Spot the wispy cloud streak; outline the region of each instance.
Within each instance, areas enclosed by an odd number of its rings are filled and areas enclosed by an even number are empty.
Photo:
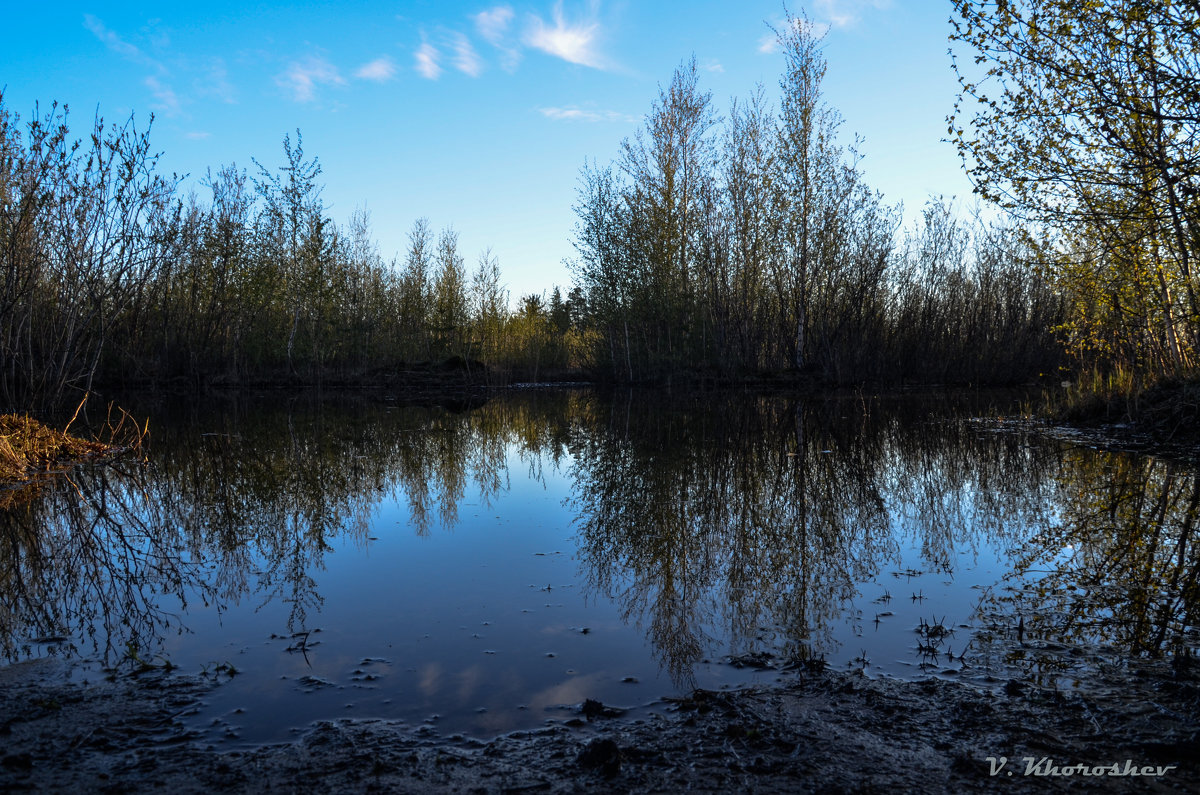
[[[99,19],[93,15],[87,13],[84,17],[84,25],[90,32],[110,50],[129,60],[152,68],[160,74],[165,74],[167,70],[161,62],[145,53],[137,46],[125,40],[115,32],[110,29]]]
[[[236,104],[236,92],[228,78],[228,71],[223,59],[218,56],[209,60],[203,76],[194,78],[192,86],[198,96],[211,96],[226,104]]]
[[[491,9],[477,13],[473,17],[477,31],[485,40],[494,45],[498,45],[502,42],[514,16],[513,10],[508,6],[498,6]]]
[[[155,76],[146,76],[143,83],[151,92],[156,101],[153,106],[155,110],[160,110],[168,116],[176,116],[180,110],[180,102],[179,98],[171,87],[163,84]]]
[[[439,63],[441,55],[437,48],[428,42],[423,42],[414,53],[415,67],[416,71],[423,77],[430,80],[437,80],[443,71]]]
[[[841,28],[852,26],[860,20],[864,12],[870,9],[880,10],[891,6],[891,0],[814,0],[813,8],[815,16],[829,23],[832,27]]]
[[[389,81],[395,76],[396,66],[390,57],[382,56],[362,65],[354,74],[356,78],[380,83]]]
[[[561,1],[555,5],[552,13],[553,25],[547,25],[538,15],[531,15],[531,22],[524,39],[527,45],[572,63],[604,70],[608,65],[604,58],[595,50],[599,28],[599,24],[595,22],[568,24],[563,15]]]
[[[812,35],[818,38],[825,36],[831,30],[828,22],[818,22],[797,18],[791,18],[792,26],[798,30],[806,26]],[[769,54],[776,52],[781,48],[778,34],[774,31],[761,37],[757,48],[760,53]],[[788,26],[782,20],[776,23],[777,30]]]
[[[515,71],[521,60],[521,51],[508,32],[515,14],[510,6],[502,5],[475,14],[473,18],[476,29],[480,36],[500,52],[500,67],[510,73]]]
[[[477,77],[483,72],[483,63],[466,36],[460,33],[455,33],[453,39],[453,48],[455,53],[453,61],[455,68],[461,72],[472,77]]]
[[[297,102],[306,103],[315,101],[318,85],[342,85],[346,82],[335,66],[322,57],[310,56],[302,61],[293,61],[284,73],[276,77],[276,83],[290,93],[292,99]]]
[[[153,99],[152,108],[169,116],[175,116],[180,113],[183,105],[181,98],[167,81],[170,73],[165,63],[149,54],[136,45],[126,40],[109,28],[98,18],[87,13],[84,17],[84,26],[108,49],[124,59],[149,69],[151,74],[142,79],[142,83],[151,93]],[[161,33],[151,35],[151,47],[165,47],[169,45],[169,37]]]
[[[568,106],[564,107],[546,107],[537,109],[544,116],[553,120],[593,122],[613,122],[632,123],[638,120],[632,115],[615,111],[598,111],[582,109],[575,106]]]

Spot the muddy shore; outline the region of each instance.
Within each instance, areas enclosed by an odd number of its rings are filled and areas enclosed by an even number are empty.
[[[1158,662],[1100,676],[1088,695],[1047,691],[1013,681],[989,691],[947,681],[906,682],[817,669],[789,671],[779,686],[733,691],[697,691],[687,698],[622,710],[593,702],[581,704],[575,717],[534,730],[487,739],[442,736],[383,721],[343,720],[313,724],[292,743],[222,752],[204,744],[183,722],[218,681],[156,672],[85,685],[66,681],[62,666],[49,660],[20,663],[0,671],[0,791],[85,792],[681,792],[1024,792],[1029,791],[1200,792],[1200,678],[1194,660],[1183,664]]]

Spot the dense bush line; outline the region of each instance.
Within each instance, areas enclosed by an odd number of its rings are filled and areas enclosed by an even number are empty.
[[[211,383],[360,381],[427,362],[487,360],[493,379],[563,367],[579,333],[567,333],[566,301],[556,289],[549,300],[527,295],[512,312],[495,255],[484,251],[472,272],[459,250],[457,233],[448,228],[436,233],[425,218],[414,223],[405,255],[385,261],[372,238],[368,213],[357,210],[344,226],[331,221],[321,200],[320,163],[305,156],[300,135],[283,139],[284,166],[272,170],[256,162],[253,174],[230,165],[208,173],[200,183],[204,194],[182,191],[179,178],[160,175],[147,132],[130,121],[115,127],[98,118],[85,141],[71,139],[66,109],[56,106],[25,124],[5,108],[0,94],[0,404],[15,409],[73,406],[97,381],[156,386],[173,382],[197,388]]]
[[[692,62],[681,65],[613,166],[584,166],[576,211],[574,287],[510,301],[495,254],[488,250],[469,267],[451,227],[437,232],[425,218],[413,223],[405,252],[385,261],[371,235],[369,215],[358,210],[343,225],[332,221],[321,199],[320,163],[305,154],[299,132],[283,139],[283,166],[220,167],[185,192],[179,177],[159,174],[147,130],[96,120],[88,139],[72,140],[65,109],[56,105],[24,124],[0,104],[0,404],[10,409],[61,409],[100,382],[152,387],[263,383],[363,383],[451,361],[474,379],[505,380],[581,370],[615,381],[654,381],[676,377],[736,379],[786,371],[820,383],[1012,383],[1055,371],[1064,356],[1054,330],[1064,324],[1067,299],[1034,263],[1034,248],[1012,227],[957,218],[946,200],[932,199],[916,223],[901,232],[898,213],[865,183],[856,145],[840,142],[841,117],[822,100],[823,56],[811,24],[793,17],[777,34],[786,59],[778,107],[772,107],[761,87],[719,121]]]
[[[917,223],[901,235],[898,214],[863,180],[858,146],[839,143],[841,119],[822,99],[821,84],[826,67],[813,26],[803,18],[790,18],[777,34],[785,59],[778,107],[770,106],[760,85],[747,102],[735,101],[725,121],[717,119],[710,96],[699,87],[695,59],[680,66],[646,117],[644,129],[623,144],[615,164],[583,168],[577,206],[574,270],[596,335],[595,359],[615,379],[637,381],[683,372],[740,375],[764,371],[798,370],[837,384],[869,381],[1012,382],[1054,371],[1062,356],[1053,328],[1062,321],[1063,300],[1031,264],[1031,251],[1012,227],[957,220],[944,200],[932,200]]]

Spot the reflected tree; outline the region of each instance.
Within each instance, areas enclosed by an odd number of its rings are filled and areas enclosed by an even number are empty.
[[[288,632],[309,630],[321,608],[325,557],[340,544],[367,546],[380,504],[408,506],[408,529],[420,535],[456,525],[467,496],[488,507],[508,489],[515,465],[536,482],[557,473],[570,478],[581,576],[590,599],[615,599],[625,620],[643,629],[661,664],[679,684],[690,682],[697,662],[714,654],[784,664],[834,653],[836,624],[851,619],[860,589],[899,563],[901,548],[917,549],[927,570],[941,571],[974,550],[1006,545],[1018,563],[1011,590],[993,592],[979,607],[985,622],[1022,628],[1015,644],[1000,644],[997,653],[1051,673],[1056,662],[1029,652],[1047,644],[1104,643],[1134,654],[1170,654],[1194,642],[1198,565],[1194,531],[1200,493],[1194,473],[1178,465],[1038,442],[1006,425],[944,418],[983,414],[980,406],[860,397],[802,401],[784,396],[528,390],[478,405],[389,405],[352,400],[333,403],[232,401],[204,412],[163,410],[148,463],[81,469],[69,479],[43,482],[41,495],[0,508],[0,649],[10,661],[40,653],[39,638],[86,639],[107,664],[156,658],[168,633],[185,629],[187,605],[284,604]],[[993,650],[983,635],[973,645],[977,656]]]
[[[45,485],[39,499],[0,510],[0,652],[11,661],[36,654],[34,646],[49,642],[75,653],[96,654],[109,666],[150,664],[160,651],[162,638],[168,631],[184,631],[175,609],[185,609],[191,598],[210,605],[219,601],[217,589],[206,577],[200,560],[191,554],[172,506],[145,500],[150,484],[137,465],[130,467],[111,466],[79,470],[74,475]],[[90,644],[90,649],[78,647],[76,640]]]
[[[1200,619],[1200,547],[1195,534],[1200,510],[1200,488],[1194,471],[1173,462],[1128,455],[1116,456],[1085,449],[1071,451],[1059,476],[1060,518],[1039,535],[1020,557],[1009,589],[995,596],[990,607],[1022,627],[1021,647],[1013,655],[1030,668],[1049,673],[1074,667],[1058,653],[1060,644],[1079,646],[1095,645],[1130,657],[1155,657],[1188,653],[1195,645],[1195,628]]]
[[[828,455],[829,435],[802,407],[780,400],[759,401],[748,408],[734,400],[667,408],[627,397],[612,404],[607,427],[579,440],[574,469],[580,537],[580,556],[593,591],[621,601],[626,619],[648,624],[648,635],[674,679],[688,682],[692,669],[719,636],[729,632],[732,655],[759,655],[777,628],[783,635],[769,648],[794,659],[827,650],[829,622],[856,592],[856,582],[873,577],[883,560],[896,555],[879,491],[879,472],[868,460]]]
[[[952,415],[963,408],[861,399],[801,402],[781,397],[722,396],[657,404],[635,392],[608,403],[600,426],[575,429],[573,470],[581,562],[593,596],[618,600],[626,620],[644,625],[662,663],[678,684],[690,684],[697,663],[727,641],[729,659],[757,664],[774,657],[785,665],[835,652],[833,626],[851,614],[860,587],[900,561],[900,544],[910,540],[931,570],[946,566],[961,551],[986,540],[1026,538],[1030,527],[1044,527],[1053,490],[1042,486],[1054,473],[1056,447],[1030,445],[1026,436],[990,433],[986,427],[966,422],[928,422],[930,414]]]

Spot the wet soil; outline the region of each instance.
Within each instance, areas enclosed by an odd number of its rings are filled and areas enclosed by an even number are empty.
[[[688,697],[627,709],[586,701],[574,717],[539,729],[480,740],[372,720],[320,722],[304,729],[292,743],[224,752],[204,743],[183,722],[219,681],[154,672],[91,684],[69,683],[60,665],[43,660],[0,668],[0,790],[83,792],[603,792],[1022,792],[1031,791],[1200,792],[1200,682],[1195,665],[1158,663],[1098,676],[1087,695],[1049,691],[1013,681],[988,691],[946,681],[901,682],[813,668],[790,672],[778,686],[732,691],[697,691]]]

